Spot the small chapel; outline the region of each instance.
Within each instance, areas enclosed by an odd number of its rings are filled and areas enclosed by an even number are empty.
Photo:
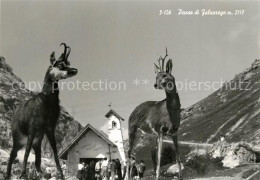
[[[105,116],[108,120],[106,133],[93,127],[91,124],[87,124],[75,137],[62,151],[59,155],[60,160],[66,160],[67,162],[68,173],[71,175],[76,175],[77,171],[78,164],[81,162],[89,163],[92,162],[96,162],[100,159],[106,158],[109,159],[116,159],[118,158],[121,162],[125,162],[126,159],[125,154],[122,129],[121,125],[121,121],[125,121],[122,117],[112,109],[110,108],[109,112]]]

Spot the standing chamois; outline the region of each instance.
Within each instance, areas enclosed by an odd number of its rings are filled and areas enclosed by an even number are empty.
[[[167,56],[167,48],[166,50],[166,54],[164,58],[161,57],[158,59],[159,65],[158,67],[155,63],[156,82],[154,86],[157,89],[163,89],[166,94],[166,99],[159,101],[148,101],[143,103],[136,107],[132,113],[129,118],[128,126],[129,130],[129,145],[128,158],[132,157],[132,152],[135,144],[137,144],[139,140],[136,136],[138,130],[144,134],[153,133],[157,135],[157,165],[156,162],[156,153],[154,157],[154,150],[152,150],[152,158],[154,166],[154,170],[156,171],[156,180],[158,180],[160,175],[160,168],[162,148],[163,136],[170,136],[174,143],[176,154],[176,160],[178,164],[179,172],[179,179],[181,179],[181,168],[178,143],[177,134],[180,124],[180,118],[181,106],[179,97],[175,83],[175,78],[171,75],[172,67],[172,61],[173,60],[169,59],[166,65],[166,72],[164,69],[164,62]],[[128,178],[130,175],[130,168],[127,168],[128,173],[127,174]]]
[[[66,43],[61,43],[64,47],[64,51],[57,61],[55,57],[55,52],[52,53],[50,57],[50,62],[51,64],[47,70],[44,81],[44,84],[41,92],[19,106],[14,113],[12,124],[12,128],[13,146],[10,156],[9,162],[7,168],[6,179],[10,179],[12,164],[17,155],[17,153],[22,147],[26,147],[23,164],[22,172],[19,178],[27,178],[26,169],[27,161],[31,148],[33,148],[35,155],[35,164],[37,173],[40,177],[44,174],[41,169],[41,143],[44,135],[46,135],[53,150],[54,157],[56,164],[58,170],[62,179],[64,178],[58,157],[57,152],[55,136],[55,129],[60,113],[59,95],[58,80],[65,79],[71,77],[77,74],[77,69],[70,67],[70,62],[68,61],[68,57],[70,53],[70,47],[66,46]]]

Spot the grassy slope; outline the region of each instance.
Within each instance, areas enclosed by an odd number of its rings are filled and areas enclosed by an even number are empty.
[[[250,82],[250,90],[242,90],[220,89],[210,95],[197,103],[186,109],[182,113],[182,123],[179,132],[179,139],[182,141],[198,142],[205,143],[205,142],[212,143],[218,140],[221,133],[227,136],[227,141],[233,142],[244,141],[250,142],[256,144],[260,142],[260,136],[258,134],[260,127],[260,107],[260,93],[259,91],[260,83],[256,83],[260,80],[260,64],[256,67],[252,67],[235,77],[231,82],[233,84],[238,84],[242,80],[242,88],[246,88],[246,82]],[[141,159],[145,160],[149,170],[148,174],[152,174],[151,170],[152,166],[151,157],[151,149],[156,146],[155,139],[151,140],[152,135],[144,135],[139,134],[140,140],[134,149],[137,159],[137,163]],[[242,170],[239,167],[232,170],[212,171],[212,174],[208,173],[207,177],[214,176],[220,176],[222,175],[233,176]],[[182,162],[185,162],[187,154],[196,147],[193,147],[185,145],[181,145],[180,148]],[[187,178],[193,178],[191,174]],[[169,144],[164,144],[164,147],[168,145],[173,146]],[[151,179],[151,176],[147,177]],[[198,177],[197,175],[193,177]]]
[[[220,89],[204,99],[184,111],[183,122],[179,131],[180,139],[184,141],[205,142],[214,142],[218,139],[220,134],[224,134],[228,136],[227,139],[233,142],[242,141],[249,141],[257,144],[259,141],[258,129],[260,128],[260,124],[259,120],[260,116],[259,108],[260,84],[258,82],[260,78],[260,67],[253,68],[239,75],[230,82],[233,84],[238,84],[241,80],[243,89],[248,85],[245,83],[250,83],[250,90],[241,90]],[[187,118],[184,116],[188,114]],[[245,78],[249,76],[251,78]],[[233,130],[231,133],[232,128],[233,126]]]

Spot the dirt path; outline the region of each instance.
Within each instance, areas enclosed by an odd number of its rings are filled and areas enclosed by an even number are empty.
[[[191,179],[194,180],[240,180],[236,178],[238,177],[211,177],[209,178],[201,178]]]
[[[214,146],[212,145],[214,144],[204,143],[199,143],[191,142],[183,141],[179,141],[179,144],[181,144],[195,146],[210,147]],[[163,142],[172,143],[174,143],[170,140],[163,140]]]

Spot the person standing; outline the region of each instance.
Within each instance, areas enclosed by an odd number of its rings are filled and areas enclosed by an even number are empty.
[[[105,180],[107,180],[107,172],[108,162],[107,158],[104,158],[104,159],[101,164],[101,178]]]
[[[78,170],[77,177],[79,180],[83,180],[84,178],[84,168],[85,164],[86,163],[82,162],[78,164]]]
[[[137,165],[135,162],[132,167],[131,176],[131,177],[133,180],[137,179],[138,175]]]
[[[95,176],[96,180],[100,180],[101,178],[101,163],[102,163],[100,159],[96,164],[95,167]]]
[[[110,159],[108,162],[107,172],[107,176],[108,180],[110,179],[111,175],[111,165],[112,161]]]
[[[67,166],[66,167],[66,162],[64,160],[63,163],[61,167],[63,172],[63,175],[66,176]]]
[[[124,165],[123,170],[123,178],[122,179],[124,180],[126,175],[127,169],[129,163],[128,162],[130,161],[123,161],[123,167]]]
[[[136,165],[135,157],[132,156],[130,163],[130,174],[131,180],[135,179],[136,176],[138,176],[138,173]]]
[[[139,176],[140,180],[142,180],[144,175],[145,169],[145,165],[143,160],[141,160],[141,163],[139,165]]]
[[[115,160],[116,164],[116,172],[118,179],[118,180],[122,180],[122,171],[121,164],[119,159],[117,159]]]
[[[114,158],[111,162],[111,179],[109,180],[115,180],[116,170],[116,164]]]
[[[87,162],[86,165],[84,167],[84,180],[89,180],[89,165]]]
[[[95,166],[93,161],[92,161],[89,166],[89,172],[90,180],[95,180]]]

